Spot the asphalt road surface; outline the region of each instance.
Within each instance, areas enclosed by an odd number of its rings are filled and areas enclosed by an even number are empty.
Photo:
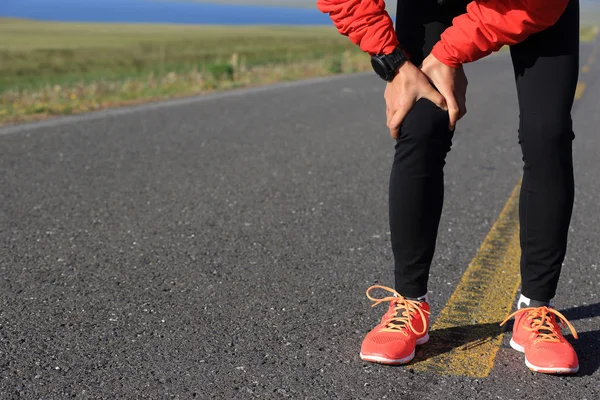
[[[415,371],[412,366],[388,367],[362,362],[358,356],[361,340],[380,318],[385,306],[373,308],[363,292],[374,283],[394,285],[387,215],[387,186],[394,147],[384,123],[383,83],[371,73],[286,84],[98,113],[0,129],[0,399],[129,398],[211,398],[512,399],[600,399],[600,205],[600,81],[600,62],[592,63],[593,45],[582,46],[584,93],[574,107],[577,192],[569,248],[555,305],[566,314],[581,336],[573,342],[580,356],[581,371],[573,377],[558,377],[532,373],[525,367],[522,355],[509,348],[506,334],[489,377],[481,378]],[[469,114],[460,122],[446,169],[446,202],[430,284],[434,320],[449,298],[520,178],[521,164],[517,136],[517,104],[510,60],[505,53],[469,65]]]

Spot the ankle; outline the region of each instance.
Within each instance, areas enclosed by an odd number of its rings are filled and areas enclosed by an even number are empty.
[[[430,304],[430,301],[428,293],[418,297],[407,297],[405,296],[406,299],[414,301],[425,302],[429,304]]]
[[[551,307],[552,305],[552,299],[545,301],[531,299],[521,294],[519,299],[517,303],[518,305],[518,309],[529,307],[541,307],[546,306]]]

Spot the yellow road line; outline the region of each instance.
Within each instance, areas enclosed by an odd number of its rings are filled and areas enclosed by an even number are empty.
[[[503,338],[503,329],[498,325],[510,311],[520,283],[519,266],[520,255],[518,213],[519,183],[513,191],[509,199],[451,297],[432,327],[430,332],[431,342],[419,350],[414,367],[417,371],[482,378],[488,376],[493,366],[495,357]]]
[[[582,97],[585,90],[586,86],[584,83],[580,82],[577,84],[575,96],[575,100],[579,100]]]
[[[582,72],[586,73],[589,72],[590,68],[588,65],[586,65],[582,68]]]

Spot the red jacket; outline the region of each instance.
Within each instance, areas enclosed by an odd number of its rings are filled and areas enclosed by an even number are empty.
[[[541,31],[554,24],[564,12],[569,0],[475,0],[467,5],[467,12],[455,18],[452,25],[444,31],[439,42],[434,46],[432,53],[438,60],[452,67],[458,67],[464,63],[474,61],[500,49],[504,45],[512,45],[522,41],[532,34]],[[364,51],[370,54],[383,54],[391,52],[398,44],[391,18],[385,10],[385,0],[317,0],[317,7],[321,12],[329,14],[339,32],[347,36]]]

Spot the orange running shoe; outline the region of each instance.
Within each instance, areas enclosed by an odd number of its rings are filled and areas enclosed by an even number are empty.
[[[360,354],[362,360],[383,364],[400,365],[408,363],[414,358],[416,345],[424,344],[430,339],[428,334],[430,306],[424,301],[414,301],[405,298],[389,287],[374,285],[369,288],[366,293],[368,298],[374,302],[373,307],[385,302],[389,302],[389,309],[382,318],[381,323],[368,333],[362,343]],[[385,297],[380,299],[371,297],[370,291],[374,289],[382,289],[390,292],[395,296]]]
[[[552,374],[574,374],[580,369],[577,355],[571,344],[564,338],[561,332],[561,326],[567,325],[575,338],[579,338],[574,328],[561,313],[550,307],[544,306],[541,307],[529,307],[520,309],[510,315],[502,322],[501,326],[508,321],[511,317],[515,316],[515,321],[513,329],[513,335],[510,342],[511,347],[516,350],[525,353],[525,363],[531,371]],[[558,317],[561,323],[557,322]]]

